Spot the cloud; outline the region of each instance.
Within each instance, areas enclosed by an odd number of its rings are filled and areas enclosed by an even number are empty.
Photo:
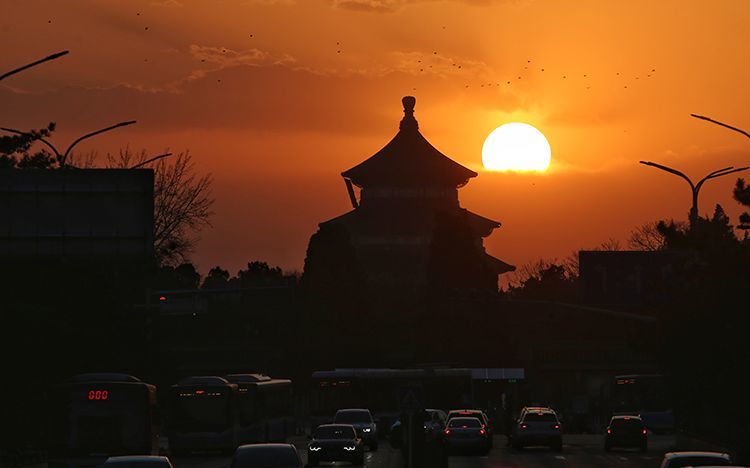
[[[331,0],[331,5],[335,8],[357,11],[379,13],[389,13],[394,12],[409,4],[425,3],[429,2],[446,1],[444,0]],[[471,5],[481,6],[504,2],[509,3],[511,2],[522,3],[529,0],[450,0],[456,2]]]
[[[181,1],[177,0],[155,0],[151,2],[151,5],[155,6],[166,7],[183,7],[184,5]]]
[[[281,65],[261,66],[243,64],[235,66],[207,71],[182,83],[179,89],[144,89],[123,85],[105,88],[67,87],[56,90],[22,95],[0,87],[0,123],[15,128],[35,128],[54,120],[62,131],[81,131],[100,127],[104,124],[129,119],[138,120],[138,129],[151,132],[193,129],[236,129],[254,131],[365,134],[377,129],[397,127],[400,116],[400,95],[391,90],[403,89],[403,75],[396,73],[381,77],[369,77],[361,75],[341,76],[325,76]],[[383,116],[382,105],[383,100],[393,100],[393,112]]]

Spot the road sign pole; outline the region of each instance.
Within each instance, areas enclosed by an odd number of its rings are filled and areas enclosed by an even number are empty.
[[[408,464],[407,468],[413,468],[413,434],[414,430],[413,425],[413,412],[409,412],[408,417],[408,444],[407,442],[408,450]]]

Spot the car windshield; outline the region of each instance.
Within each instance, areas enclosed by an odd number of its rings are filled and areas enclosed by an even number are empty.
[[[670,461],[667,468],[676,468],[706,466],[729,466],[732,464],[724,458],[722,458],[711,456],[704,456],[696,455],[698,456],[679,457]]]
[[[355,433],[353,427],[339,426],[321,426],[316,429],[314,433],[314,438],[319,439],[351,439],[355,438]]]
[[[540,413],[527,413],[524,417],[524,422],[558,422],[556,417],[553,413],[545,412]]]
[[[482,425],[478,418],[472,417],[471,418],[465,417],[452,418],[449,424],[449,427],[454,428],[461,428],[465,427],[470,428],[478,428],[482,426]]]
[[[339,411],[335,417],[334,422],[339,423],[345,423],[349,424],[354,423],[371,423],[371,417],[368,411]]]
[[[232,462],[232,468],[297,468],[301,466],[296,450],[291,446],[280,445],[282,446],[259,446],[246,449],[238,449]]]

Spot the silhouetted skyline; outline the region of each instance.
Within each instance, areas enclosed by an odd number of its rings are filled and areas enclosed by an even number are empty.
[[[16,128],[39,128],[54,120],[59,126],[52,140],[61,145],[90,130],[131,118],[139,124],[77,146],[82,153],[146,148],[150,154],[190,149],[200,173],[213,173],[216,201],[213,228],[204,230],[193,259],[203,273],[218,264],[236,272],[248,258],[259,258],[287,269],[301,270],[306,244],[318,221],[345,211],[350,203],[340,186],[339,172],[379,150],[400,112],[391,104],[407,93],[419,98],[424,137],[440,143],[440,150],[483,176],[462,191],[462,203],[493,219],[502,219],[504,228],[486,239],[487,252],[519,266],[540,257],[565,257],[577,248],[591,248],[611,237],[624,241],[631,230],[645,222],[667,218],[686,219],[690,199],[680,182],[637,166],[642,159],[679,167],[694,178],[723,165],[747,165],[747,143],[719,128],[691,119],[689,113],[705,114],[747,128],[750,113],[740,96],[750,75],[748,61],[739,60],[750,37],[742,19],[750,15],[747,2],[681,2],[679,8],[643,1],[618,5],[535,2],[278,1],[229,1],[219,7],[205,2],[145,0],[120,4],[93,3],[74,8],[48,0],[33,3],[13,2],[5,5],[0,40],[4,45],[3,70],[9,70],[60,49],[71,50],[66,57],[6,79],[0,86],[0,125]],[[485,173],[481,167],[481,145],[492,129],[508,121],[529,122],[544,132],[552,147],[552,168],[545,174]],[[730,199],[732,179],[707,185],[701,195],[702,216],[720,202],[734,220],[741,210]]]

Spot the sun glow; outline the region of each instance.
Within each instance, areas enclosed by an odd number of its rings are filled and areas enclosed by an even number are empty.
[[[490,133],[483,144],[482,153],[482,163],[487,170],[500,171],[544,171],[549,167],[551,160],[551,148],[545,136],[534,127],[528,124],[517,122],[512,122],[500,126]]]

